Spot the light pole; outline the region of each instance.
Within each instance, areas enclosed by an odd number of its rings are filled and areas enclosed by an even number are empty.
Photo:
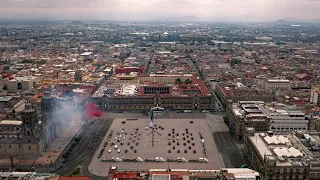
[[[156,119],[154,118],[158,119],[159,112],[161,114],[163,114],[164,110],[163,108],[156,106],[158,107],[151,108],[150,113],[151,114],[150,121],[150,125],[152,138],[151,143],[152,141],[152,147],[154,147],[154,141],[155,143],[154,137],[154,133],[156,133],[160,136],[162,135],[159,132],[155,131],[154,124],[154,119]],[[155,113],[155,112],[157,113],[156,116],[155,118]],[[150,134],[149,132],[148,136]]]

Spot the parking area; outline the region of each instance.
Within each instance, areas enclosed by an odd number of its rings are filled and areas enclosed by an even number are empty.
[[[140,169],[157,168],[194,169],[219,169],[223,166],[221,161],[212,135],[207,123],[206,119],[160,119],[155,122],[154,140],[152,144],[152,132],[148,118],[136,120],[129,120],[118,118],[120,119],[115,119],[110,129],[94,156],[89,166],[89,170],[93,175],[106,176],[108,173],[108,168],[111,166],[116,166],[120,169]],[[122,159],[137,159],[138,157],[144,160],[153,160],[157,158],[170,159],[184,158],[188,161],[206,157],[203,151],[204,147],[206,149],[208,162],[207,163],[191,162],[134,162],[103,162],[100,160],[107,160],[113,158],[111,157]],[[202,141],[198,131],[202,132]],[[100,153],[101,157],[99,159],[98,157]],[[193,120],[193,124],[189,122]],[[102,153],[100,151],[104,149]]]

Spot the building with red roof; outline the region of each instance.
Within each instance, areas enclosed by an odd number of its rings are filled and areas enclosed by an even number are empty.
[[[239,101],[259,101],[270,102],[274,101],[274,97],[270,91],[268,91],[258,88],[245,86],[241,83],[239,82],[234,82],[232,83],[218,83],[216,86],[215,93],[221,102],[224,107],[225,105],[225,107],[229,104],[235,103]]]
[[[116,167],[113,167],[109,172],[107,179],[110,180],[139,180],[143,179],[156,180],[186,180],[184,179],[193,180],[200,180],[200,179],[204,180],[213,179],[211,180],[219,179],[224,180],[233,179],[235,180],[244,178],[247,179],[261,179],[259,173],[253,170],[246,168],[227,168],[215,170],[200,170],[178,169],[149,169],[137,171],[128,169],[124,171],[118,171]]]
[[[145,66],[141,66],[139,67],[119,67],[115,68],[115,73],[118,74],[129,74],[133,72],[137,72],[138,74],[142,74],[146,71],[146,67]]]
[[[103,109],[108,110],[148,110],[153,107],[158,105],[159,106],[167,109],[178,110],[213,110],[215,106],[214,105],[214,99],[209,90],[199,77],[196,75],[190,75],[189,77],[192,83],[188,84],[183,83],[179,84],[175,84],[153,83],[149,81],[142,84],[125,84],[116,86],[112,85],[103,86],[99,89],[91,96],[91,100]],[[163,81],[160,78],[156,81]]]

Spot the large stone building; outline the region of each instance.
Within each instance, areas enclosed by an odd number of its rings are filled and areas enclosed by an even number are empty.
[[[140,171],[127,169],[127,171],[119,170],[114,166],[109,169],[109,173],[107,179],[130,180],[137,180],[142,179],[157,180],[161,179],[166,180],[183,180],[181,179],[190,180],[196,180],[201,179],[206,180],[204,179],[211,180],[260,180],[261,178],[258,172],[251,169],[245,168],[224,168],[216,170],[200,169],[193,170],[189,169],[170,169],[170,171],[167,169],[140,169]]]
[[[155,84],[175,84],[177,79],[179,78],[182,82],[185,82],[187,80],[191,80],[195,77],[191,74],[169,74],[171,75],[165,74],[157,74],[143,75],[139,75],[136,73],[132,73],[128,74],[118,74],[111,78],[112,83],[117,84],[142,84],[146,83]]]
[[[294,106],[291,106],[279,103],[273,102],[274,103],[262,104],[259,105],[261,110],[269,117],[270,117],[271,124],[270,122],[270,128],[269,130],[276,132],[290,132],[298,130],[308,130],[309,123],[310,119],[307,117],[305,113],[301,111],[298,107]]]
[[[236,103],[239,101],[259,101],[270,102],[274,101],[274,96],[271,92],[262,90],[263,89],[257,88],[244,86],[242,83],[227,83],[229,84],[222,83],[218,83],[215,90],[215,93],[219,99],[223,106],[225,106],[225,107],[229,104]]]
[[[249,127],[255,128],[257,132],[264,132],[268,130],[270,126],[270,117],[263,112],[259,106],[259,104],[263,104],[265,102],[259,101],[240,101],[237,103],[235,103],[231,105],[227,106],[227,123],[229,127],[230,132],[232,133],[234,137],[238,139],[242,139],[245,133],[246,128]]]
[[[27,90],[31,91],[34,90],[34,85],[37,79],[36,77],[15,77],[17,78],[8,81],[7,84],[7,90],[10,92],[22,92]]]
[[[153,107],[158,106],[165,108],[165,109],[182,110],[188,109],[189,110],[210,110],[214,109],[214,99],[210,92],[200,78],[193,76],[189,78],[194,82],[191,84],[142,84],[120,85],[111,85],[103,86],[95,92],[91,98],[91,101],[98,105],[101,108],[105,110],[114,110],[118,111],[125,110],[149,110]]]
[[[305,146],[304,143],[310,144],[311,139],[318,142],[319,134],[313,135],[312,137],[305,132],[294,134],[274,135],[272,131],[268,131],[267,133],[256,133],[253,128],[247,128],[247,133],[245,137],[245,143],[244,156],[253,168],[260,173],[262,179],[269,180],[274,180],[295,179],[299,180],[312,179],[320,179],[320,165],[318,149],[312,150],[312,147]]]
[[[270,79],[266,80],[265,84],[265,88],[271,90],[286,90],[291,89],[291,85],[290,80],[284,79]]]
[[[241,139],[245,132],[245,127],[250,127],[254,128],[258,132],[272,131],[276,133],[289,132],[300,130],[308,130],[309,128],[311,118],[301,111],[298,107],[294,106],[285,105],[280,103],[275,102],[269,103],[265,103],[262,101],[239,101],[238,103],[234,103],[227,106],[227,123],[229,127],[231,133],[237,138]]]
[[[1,135],[0,136],[0,152],[1,156],[22,156],[20,155],[38,156],[42,155],[45,149],[43,129],[43,123],[39,120],[35,111],[28,105],[25,110],[21,112],[21,120],[4,120],[0,122]]]

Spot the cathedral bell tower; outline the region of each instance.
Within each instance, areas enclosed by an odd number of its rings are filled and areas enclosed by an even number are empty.
[[[43,151],[44,150],[43,143],[42,122],[38,119],[36,111],[32,108],[30,104],[27,104],[25,110],[21,111],[22,129],[22,143],[26,145],[25,150],[26,154],[35,154],[40,155]]]

